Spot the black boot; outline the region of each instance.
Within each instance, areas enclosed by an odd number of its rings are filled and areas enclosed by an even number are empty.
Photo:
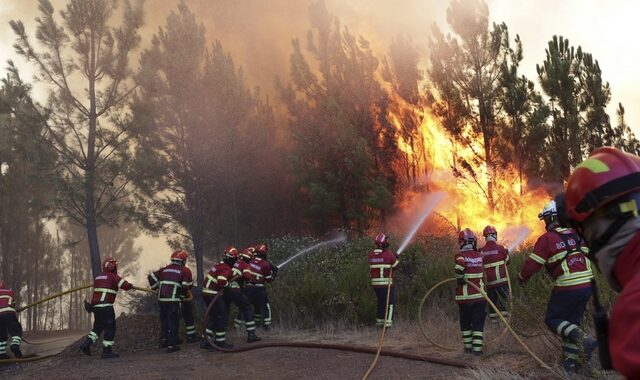
[[[187,335],[186,339],[187,343],[194,343],[199,341],[198,336],[197,338],[196,334],[189,334],[191,335]]]
[[[22,358],[23,356],[23,355],[18,344],[12,344],[10,347],[11,350],[16,358]]]
[[[252,331],[248,331],[248,334],[247,343],[251,343],[256,342],[262,340],[256,335],[255,331],[251,330]]]
[[[4,354],[0,354],[0,360],[5,360],[10,359],[10,358],[5,352]]]
[[[104,347],[103,349],[102,358],[105,359],[117,358],[120,356],[112,351],[112,347]]]
[[[177,345],[169,345],[167,348],[167,352],[170,353],[172,353],[180,350],[180,347]]]
[[[210,344],[206,338],[204,337],[202,337],[200,341],[200,348],[203,349],[208,349],[212,348]]]
[[[88,356],[91,356],[91,346],[93,343],[93,341],[91,339],[87,338],[86,337],[84,341],[80,346],[80,350]]]
[[[168,344],[167,339],[160,339],[159,348],[167,348],[168,346]]]
[[[263,328],[265,332],[269,332],[270,330],[270,325],[265,324],[264,326],[263,324]]]
[[[224,349],[233,349],[233,345],[225,343],[227,342],[225,341],[216,341],[215,344],[217,346]]]

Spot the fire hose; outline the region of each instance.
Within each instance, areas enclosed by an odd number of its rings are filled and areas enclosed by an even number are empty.
[[[266,342],[231,348],[224,348],[216,345],[209,335],[205,333],[204,337],[207,341],[215,350],[223,352],[232,353],[242,352],[264,348],[283,347],[301,348],[324,349],[328,349],[352,352],[360,353],[375,354],[379,353],[379,355],[417,361],[429,362],[439,364],[461,368],[474,368],[471,364],[459,361],[424,355],[419,355],[393,351],[389,350],[382,350],[381,346],[377,349],[368,347],[340,344],[319,343],[307,342]],[[213,306],[222,295],[225,290],[221,290],[209,303],[203,317],[203,331],[206,331],[209,315]]]
[[[60,292],[27,305],[16,309],[16,312],[21,312],[38,305],[60,297],[65,295],[93,287],[93,284],[87,284]],[[32,356],[21,358],[6,359],[0,360],[0,365],[5,364],[28,362],[40,360],[54,356],[56,354],[49,354],[51,355],[36,356]],[[36,342],[31,341],[25,338],[21,339],[26,343],[32,345],[41,345],[48,344],[60,341],[65,339],[58,339]],[[133,286],[132,289],[140,291],[155,293],[155,290],[141,287]],[[193,300],[193,294],[189,291],[187,296],[184,300],[188,302]]]
[[[379,343],[375,357],[373,361],[365,374],[363,375],[362,380],[367,380],[369,376],[372,372],[376,365],[380,355],[384,341],[388,318],[390,299],[390,293],[392,284],[393,274],[393,268],[390,268],[389,276],[389,280],[387,285],[386,300],[384,318],[383,323],[382,330]]]
[[[530,356],[543,368],[548,370],[561,378],[565,377],[561,373],[557,372],[554,368],[548,365],[535,354],[524,342],[513,329],[510,324],[497,307],[490,299],[486,293],[482,289],[471,282],[465,279],[466,283],[478,291],[501,320],[504,324],[506,328]],[[424,337],[430,342],[436,346],[445,350],[457,350],[455,349],[438,343],[426,334],[422,321],[421,315],[421,311],[427,299],[434,290],[446,283],[456,281],[456,278],[448,278],[436,284],[427,291],[420,304],[418,314],[419,327]]]

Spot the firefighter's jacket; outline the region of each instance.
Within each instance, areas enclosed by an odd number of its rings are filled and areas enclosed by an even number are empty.
[[[243,260],[237,260],[232,268],[233,276],[233,280],[231,281],[230,288],[236,290],[237,290],[245,286],[244,285],[245,281],[251,281],[253,278],[251,269],[249,263]]]
[[[385,249],[375,249],[368,254],[368,262],[370,269],[371,283],[374,288],[379,287],[386,287],[391,284],[393,284],[393,280],[391,277],[391,270],[399,264],[397,257],[391,250]]]
[[[456,277],[460,280],[467,280],[475,285],[484,291],[484,283],[483,278],[484,274],[483,265],[483,257],[481,253],[472,248],[459,250],[461,251],[454,256]],[[458,304],[482,301],[484,297],[477,289],[465,282],[463,283],[460,281],[457,286],[456,291],[455,300]]]
[[[609,325],[610,332],[609,339],[609,347],[614,369],[630,379],[637,379],[640,374],[640,233],[637,233],[618,256],[613,269],[613,276],[623,289],[617,297],[611,313],[611,317]]]
[[[590,287],[590,282],[593,276],[590,263],[585,254],[589,252],[587,247],[581,245],[581,241],[573,230],[566,228],[553,228],[538,238],[533,251],[526,260],[519,275],[520,281],[525,282],[544,266],[553,280],[555,289],[562,291],[572,290]]]
[[[264,283],[272,282],[273,280],[272,266],[270,262],[260,257],[254,257],[249,264],[250,269],[251,277],[248,281],[252,284],[256,286],[264,286]]]
[[[232,268],[224,262],[219,262],[212,267],[209,271],[206,277],[204,285],[202,291],[203,295],[207,295],[211,296],[215,295],[229,285],[229,283],[233,275]]]
[[[115,302],[118,289],[128,290],[132,289],[132,285],[115,273],[110,271],[103,271],[101,274],[95,277],[93,287],[93,293],[91,301],[91,305],[95,308],[112,306]]]
[[[185,298],[189,289],[193,286],[193,281],[191,272],[188,268],[176,263],[172,263],[167,266],[153,273],[149,277],[149,281],[152,289],[158,289],[158,302],[181,302],[183,298]]]
[[[11,314],[16,314],[16,309],[15,294],[12,290],[8,289],[0,288],[0,315]]]
[[[509,254],[507,249],[494,241],[487,241],[485,246],[481,250],[483,258],[483,264],[486,283],[487,288],[491,289],[507,283],[507,271],[506,266],[509,259]]]

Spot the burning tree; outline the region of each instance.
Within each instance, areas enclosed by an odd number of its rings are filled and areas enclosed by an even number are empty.
[[[484,195],[491,209],[495,208],[494,180],[498,170],[499,160],[494,150],[499,138],[497,120],[499,111],[498,106],[502,68],[509,57],[509,42],[506,24],[494,24],[490,29],[488,19],[488,6],[480,0],[467,1],[453,0],[447,10],[447,22],[457,37],[443,34],[437,26],[433,26],[433,39],[431,43],[431,68],[429,72],[435,101],[432,107],[436,116],[440,118],[444,126],[458,142],[471,149],[473,156],[468,158],[458,157],[456,164],[456,173],[472,180]],[[474,167],[479,167],[480,162],[486,169],[486,183],[481,183]]]

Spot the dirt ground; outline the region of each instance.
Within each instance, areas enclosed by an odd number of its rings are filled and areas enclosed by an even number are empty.
[[[118,320],[115,351],[121,354],[119,359],[102,360],[98,350],[89,358],[79,351],[78,346],[83,334],[66,332],[47,336],[27,335],[31,341],[47,341],[51,343],[34,346],[24,343],[24,353],[51,354],[59,351],[55,356],[39,361],[0,367],[0,377],[16,379],[126,379],[130,378],[159,379],[203,379],[207,378],[238,379],[360,379],[373,360],[374,355],[325,349],[277,348],[266,348],[238,353],[225,353],[200,349],[198,344],[183,344],[181,351],[169,354],[163,349],[157,348],[158,320],[151,316],[121,316]],[[549,373],[539,368],[511,341],[488,346],[484,359],[475,361],[457,351],[447,352],[435,348],[426,342],[415,325],[399,321],[388,334],[384,347],[394,351],[466,361],[479,366],[482,370],[470,370],[399,358],[381,357],[370,379],[477,379],[518,378],[522,379],[553,378]],[[349,344],[376,348],[379,332],[374,328],[357,328],[336,325],[319,327],[314,330],[297,330],[291,327],[279,327],[268,333],[260,331],[264,342],[294,341]],[[456,329],[440,329],[429,331],[440,342],[455,345],[458,339]],[[231,331],[228,335],[231,343],[244,346],[244,331]],[[487,334],[495,336],[501,332],[488,329]]]

